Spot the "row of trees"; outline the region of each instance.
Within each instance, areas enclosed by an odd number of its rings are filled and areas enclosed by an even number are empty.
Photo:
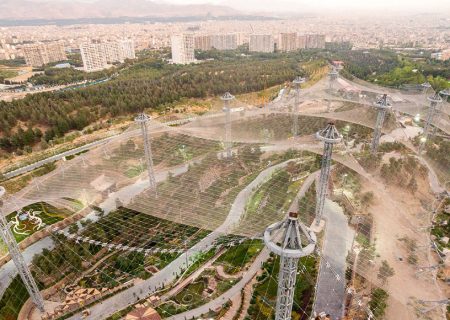
[[[80,130],[101,119],[123,115],[134,114],[144,109],[152,109],[160,112],[164,104],[175,102],[185,97],[200,98],[219,95],[228,90],[236,94],[255,91],[293,79],[299,71],[298,62],[295,58],[282,58],[269,60],[245,58],[226,61],[207,62],[196,65],[179,66],[169,65],[153,58],[147,58],[123,71],[119,77],[108,82],[84,89],[51,93],[43,93],[27,96],[23,99],[10,102],[0,102],[0,132],[4,137],[2,147],[10,151],[24,146],[13,137],[19,126],[35,127],[39,126],[47,128],[43,138],[48,141],[56,136],[61,136],[71,130]],[[27,142],[32,145],[32,141]]]

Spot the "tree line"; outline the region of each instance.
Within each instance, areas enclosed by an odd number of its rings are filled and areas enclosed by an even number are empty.
[[[41,139],[49,140],[59,137],[72,130],[80,130],[101,119],[107,119],[122,115],[134,114],[145,109],[161,111],[165,104],[175,102],[185,97],[192,98],[201,98],[220,95],[227,91],[237,94],[256,91],[291,80],[300,72],[297,59],[293,57],[280,57],[275,59],[253,58],[243,58],[226,61],[205,62],[200,64],[180,66],[171,65],[154,58],[147,58],[127,68],[116,78],[105,83],[83,89],[30,95],[23,99],[10,102],[0,102],[0,148],[10,152],[32,145]],[[33,130],[37,127],[44,128],[43,131]]]

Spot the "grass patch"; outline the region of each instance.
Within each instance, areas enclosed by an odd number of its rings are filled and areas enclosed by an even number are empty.
[[[261,240],[248,240],[240,244],[229,249],[216,260],[216,264],[217,263],[224,265],[224,269],[226,273],[233,274],[239,271],[258,254],[263,247],[263,244]]]
[[[257,320],[273,319],[274,315],[278,285],[277,279],[279,271],[279,257],[272,257],[263,266],[264,270],[263,274],[257,278],[258,282],[255,288],[248,311],[248,319]],[[292,317],[294,319],[301,319],[311,314],[315,281],[317,274],[317,262],[314,257],[309,256],[300,259],[298,269],[294,298],[294,303]]]
[[[16,320],[22,307],[26,301],[29,297],[28,293],[25,286],[19,276],[18,274],[13,280],[9,286],[4,293],[0,301],[0,319],[5,320]]]
[[[43,223],[43,227],[41,229],[46,226],[51,225],[62,220],[67,217],[73,214],[73,212],[67,209],[63,208],[57,208],[45,202],[38,202],[22,208],[22,212],[32,211],[37,212],[41,212],[37,217],[41,218]],[[17,242],[20,242],[34,233],[39,230],[35,229],[36,225],[27,220],[22,221],[18,220],[20,222],[19,227],[21,228],[21,232],[24,232],[28,234],[18,234],[12,230],[13,233]],[[14,221],[17,214],[17,210],[7,216],[7,221]]]

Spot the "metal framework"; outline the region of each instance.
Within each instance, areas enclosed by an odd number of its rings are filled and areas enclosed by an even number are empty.
[[[333,65],[331,66],[331,70],[328,74],[329,80],[329,90],[332,91],[334,90],[335,84],[339,76],[339,70],[343,69],[342,68],[341,66],[337,66]],[[328,101],[327,112],[330,112],[331,110],[331,101],[329,98]]]
[[[419,150],[419,154],[421,154],[430,134],[430,129],[435,117],[438,108],[438,104],[442,102],[443,101],[439,94],[440,93],[436,93],[432,96],[428,97],[428,101],[430,101],[430,105],[427,116],[426,123],[425,121],[422,137],[420,143]]]
[[[292,81],[295,86],[296,93],[295,98],[295,105],[293,111],[293,125],[292,132],[294,137],[298,136],[299,132],[299,123],[298,125],[299,118],[298,111],[299,113],[299,108],[300,94],[301,84],[305,83],[306,79],[298,76]]]
[[[334,88],[335,83],[339,76],[339,68],[333,65],[331,70],[328,74],[329,78],[329,89],[331,90],[335,89]]]
[[[232,156],[232,151],[231,130],[231,114],[230,101],[234,99],[235,97],[228,92],[226,92],[221,98],[221,99],[224,103],[223,111],[225,112],[225,137],[224,142],[226,153],[226,158],[231,158]]]
[[[387,99],[387,94],[383,94],[378,100],[375,104],[375,108],[377,109],[377,117],[375,126],[373,139],[371,145],[371,153],[374,154],[376,153],[379,145],[379,142],[382,132],[383,125],[385,118],[387,110],[391,107]]]
[[[283,221],[275,223],[268,227],[264,233],[264,241],[268,249],[280,257],[280,269],[278,277],[278,284],[277,299],[275,315],[275,320],[291,320],[292,307],[293,305],[297,271],[298,265],[298,260],[302,257],[312,254],[315,248],[316,238],[315,234],[298,221],[298,213],[291,212],[287,218]]]
[[[316,133],[317,139],[324,141],[324,149],[321,162],[321,169],[319,181],[319,185],[317,187],[316,203],[315,214],[315,222],[316,226],[319,226],[323,213],[324,205],[327,192],[327,186],[328,184],[331,166],[331,159],[332,155],[333,145],[340,142],[342,138],[335,126],[334,121],[329,121],[326,128]]]
[[[45,311],[44,306],[44,300],[32,275],[20,251],[16,241],[11,231],[10,226],[2,212],[0,210],[0,235],[5,244],[23,282],[32,300],[36,306],[42,313]],[[3,204],[1,197],[5,194],[5,189],[2,187],[0,187],[0,208]]]
[[[141,126],[141,130],[143,138],[144,146],[144,153],[147,164],[148,175],[150,191],[151,189],[157,197],[157,187],[154,170],[153,165],[151,143],[148,132],[148,123],[151,118],[144,113],[140,113],[135,119],[135,122]]]

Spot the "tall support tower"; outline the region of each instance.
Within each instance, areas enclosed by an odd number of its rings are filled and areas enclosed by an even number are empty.
[[[373,139],[371,145],[371,153],[374,154],[376,153],[378,148],[379,142],[382,132],[383,125],[385,118],[387,110],[391,107],[387,99],[387,94],[383,94],[377,101],[374,105],[377,110],[377,117],[375,126]]]
[[[316,133],[316,137],[320,140],[324,141],[324,148],[321,163],[321,169],[319,181],[319,185],[317,187],[316,203],[315,214],[315,223],[318,227],[322,218],[325,200],[327,192],[327,188],[330,174],[333,145],[340,142],[342,138],[335,126],[334,121],[329,121],[325,129],[321,130]]]
[[[148,123],[151,119],[146,113],[141,113],[135,118],[135,122],[139,124],[141,128],[141,132],[143,137],[145,159],[147,163],[148,177],[150,190],[153,191],[154,195],[157,196],[157,188],[154,170],[153,164],[151,144],[148,131]]]
[[[334,90],[335,84],[339,76],[339,72],[340,68],[333,65],[330,72],[328,73],[329,81],[329,88],[330,90]]]
[[[302,257],[312,254],[315,248],[316,238],[315,234],[298,221],[298,213],[291,212],[288,217],[283,221],[275,223],[268,227],[264,233],[264,241],[268,249],[280,257],[280,268],[278,278],[278,287],[275,320],[291,320],[291,316],[293,304],[298,264],[298,260]]]
[[[296,92],[295,99],[295,105],[293,111],[294,112],[293,119],[293,125],[292,132],[294,137],[298,136],[299,132],[299,126],[298,122],[299,120],[299,116],[298,114],[299,110],[300,94],[301,84],[305,83],[306,79],[298,76],[293,81],[293,83],[295,87]]]
[[[437,114],[438,104],[443,101],[438,92],[433,95],[428,97],[428,101],[430,101],[430,105],[427,116],[426,121],[424,125],[423,133],[420,141],[419,150],[419,154],[421,154],[430,134],[430,129],[435,117],[436,112]]]
[[[230,101],[234,99],[235,97],[228,92],[226,92],[221,98],[221,99],[224,103],[223,111],[225,112],[225,138],[224,142],[226,151],[226,158],[229,158],[228,159],[232,157],[232,151],[231,130],[231,114]]]
[[[336,82],[339,77],[339,70],[341,70],[343,68],[339,66],[332,65],[331,70],[328,74],[329,80],[329,91],[334,91]],[[331,111],[331,100],[328,99],[327,113]]]
[[[10,225],[1,211],[0,212],[0,235],[3,241],[7,247],[10,255],[26,288],[32,300],[36,306],[42,313],[45,311],[44,306],[44,300],[32,275],[20,251],[16,241],[10,229]],[[0,186],[0,208],[3,204],[2,198],[5,193],[5,189]]]

